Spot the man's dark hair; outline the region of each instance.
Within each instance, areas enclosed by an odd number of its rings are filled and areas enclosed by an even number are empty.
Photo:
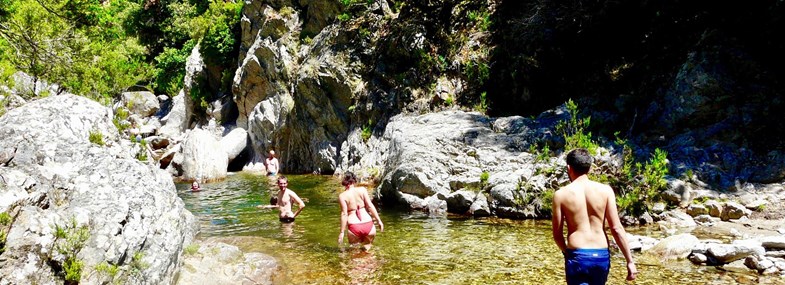
[[[357,178],[355,174],[349,171],[348,171],[344,173],[344,176],[341,184],[344,186],[348,186],[349,185],[354,184],[357,182]]]
[[[288,180],[285,176],[281,175],[282,176],[278,176],[277,181],[278,183],[283,182],[288,182]]]
[[[571,167],[576,174],[580,175],[588,173],[590,169],[593,159],[587,150],[582,148],[578,148],[571,151],[567,154],[566,160],[567,164]]]

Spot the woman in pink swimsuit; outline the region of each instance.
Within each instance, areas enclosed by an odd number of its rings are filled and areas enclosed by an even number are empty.
[[[374,220],[379,224],[379,231],[383,231],[384,226],[369,196],[366,188],[362,187],[355,187],[358,178],[351,172],[345,172],[342,183],[345,188],[344,192],[339,195],[339,201],[341,208],[341,218],[340,233],[338,239],[339,245],[343,243],[344,234],[348,228],[349,233],[348,238],[350,244],[362,243],[363,250],[369,250],[376,234],[376,229],[374,225]]]

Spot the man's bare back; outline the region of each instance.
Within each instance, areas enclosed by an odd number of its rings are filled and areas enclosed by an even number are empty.
[[[612,190],[609,186],[589,180],[586,176],[583,176],[558,191],[554,194],[554,201],[558,200],[563,215],[568,228],[567,243],[567,247],[572,249],[583,248],[608,248],[608,243],[604,228],[604,222],[606,215],[607,203],[613,196]]]
[[[607,221],[615,240],[627,262],[628,280],[634,280],[637,272],[626,238],[626,233],[619,219],[614,192],[610,186],[590,180],[588,174],[593,159],[585,149],[576,149],[567,154],[568,173],[571,183],[557,191],[554,195],[552,209],[552,232],[554,241],[565,256],[565,272],[568,284],[588,283],[593,284],[604,284],[607,280],[608,271],[610,267],[610,258],[608,250],[608,238],[605,232],[605,221]],[[567,240],[565,241],[563,232],[565,221],[567,225]]]

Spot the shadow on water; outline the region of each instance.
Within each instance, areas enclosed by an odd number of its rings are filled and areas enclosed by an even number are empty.
[[[384,208],[379,210],[385,225],[385,231],[379,234],[371,251],[365,254],[356,248],[338,247],[337,238],[340,224],[337,196],[342,187],[331,176],[301,175],[289,176],[289,187],[308,201],[305,209],[293,224],[280,224],[276,209],[260,209],[255,206],[268,203],[274,186],[265,176],[239,173],[221,182],[204,184],[201,192],[190,192],[188,184],[178,184],[177,189],[187,207],[197,218],[201,227],[200,237],[254,237],[235,244],[244,250],[266,253],[276,258],[281,265],[281,269],[274,278],[274,284],[563,284],[563,259],[552,241],[549,221],[525,220],[521,221],[495,218],[477,219],[462,217],[430,217],[424,214]],[[672,261],[665,263],[644,254],[635,253],[640,273],[636,284],[784,284],[782,277],[760,276],[746,272],[726,272],[710,267],[692,265],[689,261]],[[619,253],[613,255],[609,284],[622,284],[626,274],[624,259]],[[660,233],[651,228],[628,229],[633,233],[659,237]]]

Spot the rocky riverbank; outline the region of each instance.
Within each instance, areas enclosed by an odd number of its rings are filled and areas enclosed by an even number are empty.
[[[0,118],[0,152],[3,158],[0,162],[0,213],[6,217],[0,228],[4,234],[0,263],[0,284],[48,284],[76,282],[84,284],[99,284],[112,281],[139,284],[170,284],[181,265],[182,245],[190,243],[197,231],[197,226],[191,213],[184,209],[183,202],[177,195],[170,175],[137,157],[140,147],[120,134],[113,123],[111,110],[94,101],[73,95],[60,95],[33,101],[11,110]]]

